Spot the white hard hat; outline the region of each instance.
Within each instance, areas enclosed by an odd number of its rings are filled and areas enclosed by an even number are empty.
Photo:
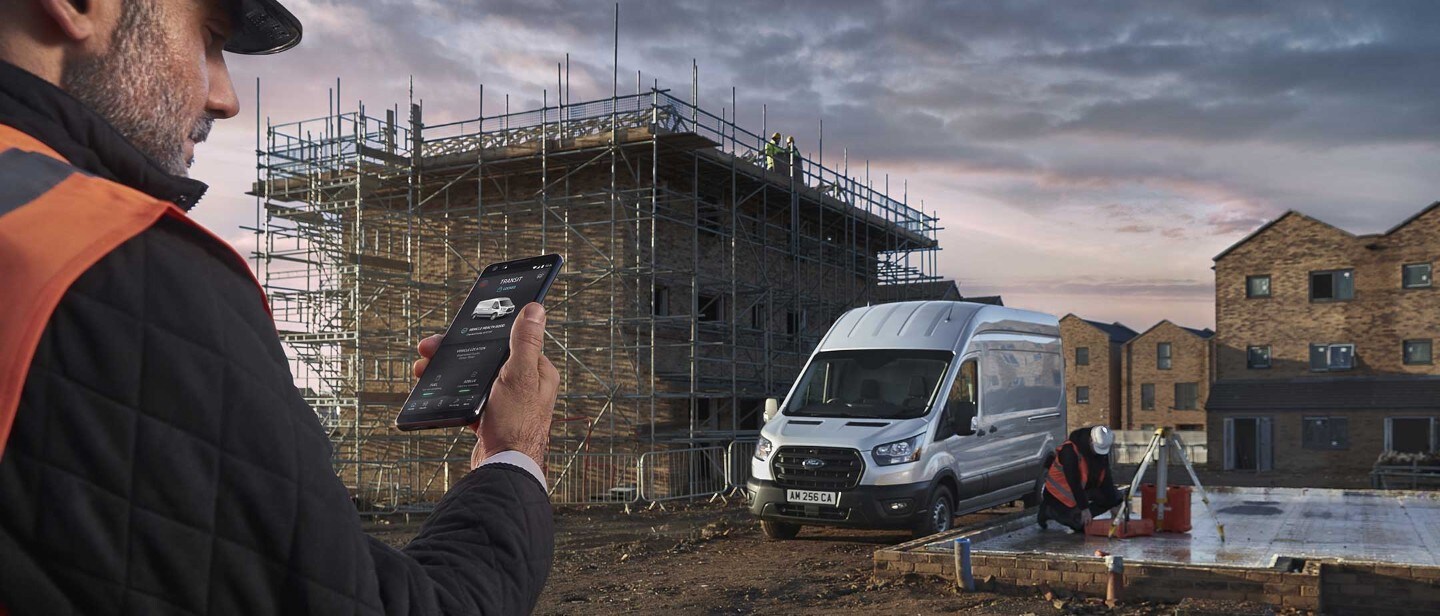
[[[1105,426],[1095,426],[1090,430],[1091,444],[1092,448],[1097,455],[1108,455],[1111,447],[1114,441],[1114,436],[1111,430]]]

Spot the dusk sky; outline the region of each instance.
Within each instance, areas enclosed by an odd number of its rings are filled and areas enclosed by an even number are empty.
[[[759,133],[762,104],[768,106],[770,129],[795,135],[803,151],[815,150],[818,120],[824,118],[827,165],[848,148],[852,172],[868,158],[875,179],[888,172],[895,197],[906,179],[911,203],[942,218],[940,274],[957,279],[964,295],[1003,294],[1007,305],[1124,323],[1140,331],[1165,318],[1193,328],[1214,326],[1212,257],[1261,224],[1292,208],[1356,233],[1384,231],[1440,197],[1440,2],[1227,1],[1168,3],[1133,1],[1098,2],[631,1],[621,3],[619,74],[622,93],[635,89],[636,73],[689,96],[691,58],[699,64],[701,104],[719,114],[737,87],[740,123]],[[553,102],[557,64],[570,52],[572,101],[608,97],[611,87],[612,2],[554,0],[452,1],[286,0],[306,28],[300,47],[275,57],[228,57],[244,109],[238,118],[218,123],[191,173],[212,187],[193,215],[247,253],[254,240],[239,225],[254,225],[255,201],[243,194],[255,176],[255,80],[261,78],[263,117],[283,122],[324,115],[337,76],[347,111],[362,100],[376,112],[405,101],[411,75],[429,123],[476,117],[483,83],[487,116],[500,110],[508,93],[514,110],[537,106],[546,88]]]

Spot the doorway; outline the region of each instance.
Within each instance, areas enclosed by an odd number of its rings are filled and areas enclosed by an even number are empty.
[[[1224,419],[1224,470],[1235,470],[1266,471],[1272,469],[1272,438],[1271,419],[1267,417],[1237,417]]]
[[[1233,444],[1235,461],[1234,470],[1258,470],[1258,421],[1253,418],[1242,418],[1234,420],[1234,437]]]

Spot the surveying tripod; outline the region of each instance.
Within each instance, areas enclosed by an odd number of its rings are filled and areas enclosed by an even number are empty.
[[[1130,485],[1120,511],[1113,519],[1109,533],[1109,537],[1114,537],[1121,521],[1128,520],[1133,496],[1138,493],[1145,474],[1153,458],[1157,459],[1156,502],[1156,530],[1162,529],[1166,510],[1169,457],[1171,447],[1188,472],[1196,490],[1198,490],[1207,512],[1215,521],[1219,538],[1224,543],[1224,527],[1219,521],[1211,508],[1207,493],[1200,481],[1185,451],[1183,440],[1169,428],[1156,429]]]

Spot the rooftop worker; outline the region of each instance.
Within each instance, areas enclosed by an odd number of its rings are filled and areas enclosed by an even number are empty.
[[[764,150],[765,166],[766,170],[775,170],[778,160],[784,152],[781,145],[781,135],[778,131],[771,135],[770,140],[766,142]]]
[[[511,358],[502,368],[478,431],[471,470],[449,490],[413,541],[399,550],[365,534],[349,493],[332,468],[330,442],[294,382],[265,299],[241,256],[188,216],[207,186],[186,176],[196,144],[204,141],[214,121],[240,112],[223,53],[264,54],[285,51],[300,42],[302,25],[275,0],[8,0],[0,3],[0,285],[7,300],[0,322],[0,614],[513,614],[531,611],[548,575],[553,551],[553,519],[541,472],[559,375],[542,354],[543,309],[526,305],[510,337]],[[434,355],[438,337],[421,343],[421,356]]]
[[[1122,498],[1114,483],[1108,455],[1114,440],[1113,432],[1105,426],[1075,429],[1047,460],[1047,468],[1044,480],[1044,492],[1038,515],[1038,523],[1043,528],[1048,528],[1048,520],[1054,520],[1079,533],[1084,533],[1084,528],[1093,518],[1108,510],[1113,515],[1118,511]]]

